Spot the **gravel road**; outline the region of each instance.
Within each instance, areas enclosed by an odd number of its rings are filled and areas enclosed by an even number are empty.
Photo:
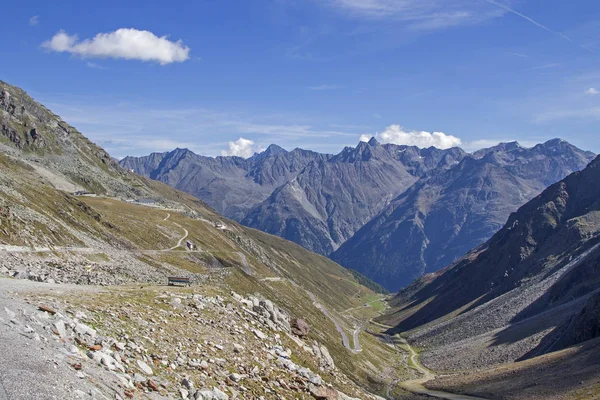
[[[486,400],[484,398],[451,393],[437,390],[431,390],[424,387],[423,385],[427,382],[435,379],[435,375],[430,371],[421,365],[418,359],[418,353],[413,349],[409,343],[403,340],[403,344],[407,347],[410,353],[409,357],[414,369],[424,376],[422,378],[404,382],[401,383],[401,387],[413,393],[448,400]]]
[[[63,400],[89,398],[104,399],[104,395],[88,379],[79,379],[69,363],[71,356],[65,348],[65,344],[42,331],[38,325],[32,323],[32,318],[39,319],[43,318],[42,313],[37,310],[37,306],[26,303],[18,292],[26,293],[41,290],[53,292],[82,289],[71,285],[58,285],[44,284],[23,280],[0,278],[0,355],[0,400],[26,400],[33,399],[44,400],[49,399]],[[89,287],[85,289],[89,292],[97,290]],[[28,326],[36,332],[28,333]],[[40,339],[34,338],[38,333]]]
[[[174,250],[181,246],[182,246],[183,241],[188,237],[189,233],[187,229],[176,223],[172,223],[175,225],[184,230],[184,234],[179,240],[177,244],[169,249],[170,250]]]

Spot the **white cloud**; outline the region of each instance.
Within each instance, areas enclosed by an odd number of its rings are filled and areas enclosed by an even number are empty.
[[[221,156],[236,156],[244,158],[248,158],[255,154],[254,153],[262,151],[262,149],[258,146],[251,140],[243,138],[240,138],[236,141],[232,141],[228,143],[228,149],[221,152]]]
[[[480,0],[455,0],[451,1],[443,0],[327,0],[322,2],[350,16],[375,19],[390,18],[405,22],[409,28],[417,30],[435,30],[460,25],[478,23],[490,18],[498,17],[504,15],[508,10],[495,7]]]
[[[600,94],[600,91],[598,89],[594,88],[589,88],[586,92],[586,94],[594,96]]]
[[[380,142],[385,143],[391,143],[399,145],[405,145],[416,146],[420,148],[425,148],[433,146],[441,149],[445,149],[462,145],[462,141],[457,137],[440,132],[412,131],[406,131],[399,125],[390,125],[384,132],[375,134],[375,138]],[[361,141],[367,141],[370,139],[370,135],[362,135],[360,138]]]
[[[521,70],[523,72],[532,71],[543,70],[547,69],[560,67],[563,64],[557,63],[548,63],[550,64],[546,64],[532,67]]]
[[[29,21],[29,25],[31,26],[35,26],[38,25],[39,21],[39,16],[37,15],[30,17]]]
[[[66,52],[86,58],[117,58],[130,60],[153,61],[164,65],[176,62],[188,61],[190,48],[184,45],[181,40],[177,41],[169,41],[166,36],[158,37],[150,31],[122,28],[113,32],[101,33],[90,39],[79,40],[76,35],[70,35],[61,30],[48,41],[42,43],[42,47],[49,50],[59,52]]]

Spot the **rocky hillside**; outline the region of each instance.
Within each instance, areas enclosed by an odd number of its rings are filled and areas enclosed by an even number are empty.
[[[101,148],[91,142],[78,131],[42,105],[36,102],[21,89],[0,81],[0,149],[6,156],[13,156],[26,163],[38,174],[42,176],[55,187],[71,192],[80,191],[134,198],[151,196],[153,191],[140,184],[141,180],[122,169],[114,159]]]
[[[205,292],[219,286],[221,295],[234,290],[245,298],[278,299],[280,313],[262,317],[268,337],[274,340],[280,329],[275,324],[281,315],[303,320],[311,329],[305,338],[327,349],[339,372],[362,398],[368,396],[360,386],[377,391],[386,391],[382,382],[394,382],[403,371],[390,371],[387,364],[390,359],[400,359],[400,355],[377,338],[364,332],[360,327],[379,312],[376,308],[363,306],[368,302],[377,303],[382,297],[360,284],[356,275],[328,259],[310,252],[290,242],[241,225],[222,217],[198,199],[157,181],[144,178],[120,167],[104,151],[18,88],[2,83],[0,87],[2,132],[0,149],[0,281],[10,286],[17,281],[68,288],[70,284],[114,287],[119,297],[121,285],[159,287],[171,293],[166,285],[168,276],[189,277],[192,287]],[[128,391],[134,385],[137,398],[152,398],[153,385],[146,380],[136,382],[134,372],[150,375],[118,359],[115,351],[108,351],[93,358],[113,373],[110,382],[120,381]],[[142,329],[154,317],[152,329],[143,331],[146,343],[157,344],[167,314],[157,310],[154,316],[141,318]],[[106,304],[91,295],[96,289],[89,287],[71,301],[102,307]],[[93,342],[77,342],[73,333],[75,321],[61,317],[68,336],[63,339],[80,346],[98,346]],[[34,326],[28,315],[2,315],[9,321],[13,319],[29,333],[34,333],[26,325]],[[215,360],[209,354],[192,356],[186,351],[184,360]],[[122,326],[112,337],[117,340],[132,333]],[[114,388],[96,387],[107,397],[114,398]],[[196,305],[191,318],[204,318],[201,305]],[[148,353],[142,359],[146,364],[162,362]],[[301,386],[302,397],[313,397],[308,384]],[[248,372],[230,371],[242,375],[252,371],[254,364],[242,365]],[[295,358],[297,368],[309,368],[305,361]],[[166,391],[175,396],[180,386],[173,386]],[[124,318],[138,318],[140,309]],[[112,341],[99,345],[112,348]],[[62,327],[53,329],[62,337]],[[141,309],[155,300],[147,299]],[[154,381],[159,387],[164,378]],[[115,360],[125,369],[125,378],[122,371]],[[251,313],[263,312],[257,307]],[[97,320],[93,327],[101,329]],[[141,300],[133,293],[131,299]],[[22,332],[13,335],[18,339]]]
[[[393,201],[383,211],[357,232],[332,255],[332,259],[347,267],[354,269],[385,285],[390,290],[397,290],[423,274],[439,270],[487,240],[503,226],[510,214],[547,187],[574,171],[582,170],[592,159],[594,154],[582,151],[564,141],[557,139],[536,146],[530,149],[524,148],[515,143],[502,144],[466,157],[457,165],[446,171],[441,171],[422,179]]]
[[[594,338],[598,335],[597,304],[598,263],[600,250],[600,156],[582,171],[574,173],[550,187],[510,216],[507,223],[487,242],[441,272],[427,275],[399,293],[393,301],[393,311],[381,320],[396,327],[392,331],[405,333],[410,341],[425,349],[422,359],[426,364],[439,370],[477,369],[529,358]]]

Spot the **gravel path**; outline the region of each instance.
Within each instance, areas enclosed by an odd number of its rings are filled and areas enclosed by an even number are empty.
[[[360,345],[359,338],[359,334],[362,329],[362,327],[361,326],[357,326],[354,331],[353,333],[354,347],[353,351],[356,352],[362,352],[362,346]]]
[[[103,396],[97,387],[88,380],[77,378],[75,371],[69,367],[71,356],[65,348],[65,344],[39,330],[39,326],[30,322],[32,317],[39,319],[42,317],[36,306],[27,304],[17,292],[29,292],[41,290],[58,293],[70,290],[83,290],[73,285],[58,285],[44,284],[23,280],[0,278],[0,355],[0,400],[25,400],[34,399],[43,400],[82,399],[84,395],[90,398],[89,393],[94,393],[94,399],[109,398]],[[32,333],[27,333],[28,323],[45,340],[37,340]],[[97,289],[90,287],[85,288],[87,294]]]
[[[423,385],[427,382],[435,379],[435,375],[430,371],[421,365],[418,359],[418,353],[411,347],[409,343],[403,340],[402,342],[408,349],[410,353],[409,358],[412,364],[413,368],[423,375],[423,377],[419,379],[403,382],[401,383],[401,387],[413,393],[417,394],[426,395],[431,397],[449,400],[487,400],[483,398],[450,393],[436,390],[431,390],[424,387]]]
[[[170,250],[174,250],[181,246],[182,246],[183,241],[187,238],[189,234],[188,230],[184,228],[180,225],[176,223],[173,222],[173,224],[184,230],[184,234],[183,237],[181,237],[176,245],[169,249]]]

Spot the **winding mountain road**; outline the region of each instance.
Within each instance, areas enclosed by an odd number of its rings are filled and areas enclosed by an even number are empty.
[[[353,331],[354,349],[350,344],[349,338],[341,325],[330,313],[325,306],[321,304],[313,293],[306,289],[304,290],[307,294],[313,303],[313,306],[321,311],[334,325],[341,337],[343,346],[355,354],[363,351],[359,341],[359,334],[362,328],[361,326],[355,326],[355,330]],[[300,287],[297,283],[290,279],[279,277],[269,277],[261,279],[261,281],[268,282],[275,282],[288,281],[296,287]]]
[[[182,227],[182,226],[174,222],[172,223],[185,231],[183,237],[180,238],[177,244],[169,249],[170,250],[174,250],[181,246],[182,246],[183,241],[188,237],[189,233],[187,229]]]
[[[456,394],[440,391],[427,389],[424,385],[427,382],[435,379],[435,375],[429,370],[420,364],[418,358],[418,354],[406,340],[401,339],[401,343],[409,350],[409,365],[418,372],[424,376],[418,379],[407,381],[400,383],[400,386],[406,390],[412,393],[425,395],[436,398],[450,400],[488,400],[480,397]]]
[[[348,336],[341,325],[329,312],[317,299],[315,295],[311,291],[305,290],[307,294],[313,302],[313,305],[323,313],[327,318],[331,320],[342,339],[343,346],[354,353],[362,352],[362,348],[358,340],[358,334],[360,331],[360,327],[357,327],[354,332],[354,349],[350,345]]]
[[[360,345],[359,338],[359,334],[362,329],[362,327],[360,326],[356,326],[354,331],[353,332],[354,348],[353,350],[355,353],[362,352],[362,346]]]

